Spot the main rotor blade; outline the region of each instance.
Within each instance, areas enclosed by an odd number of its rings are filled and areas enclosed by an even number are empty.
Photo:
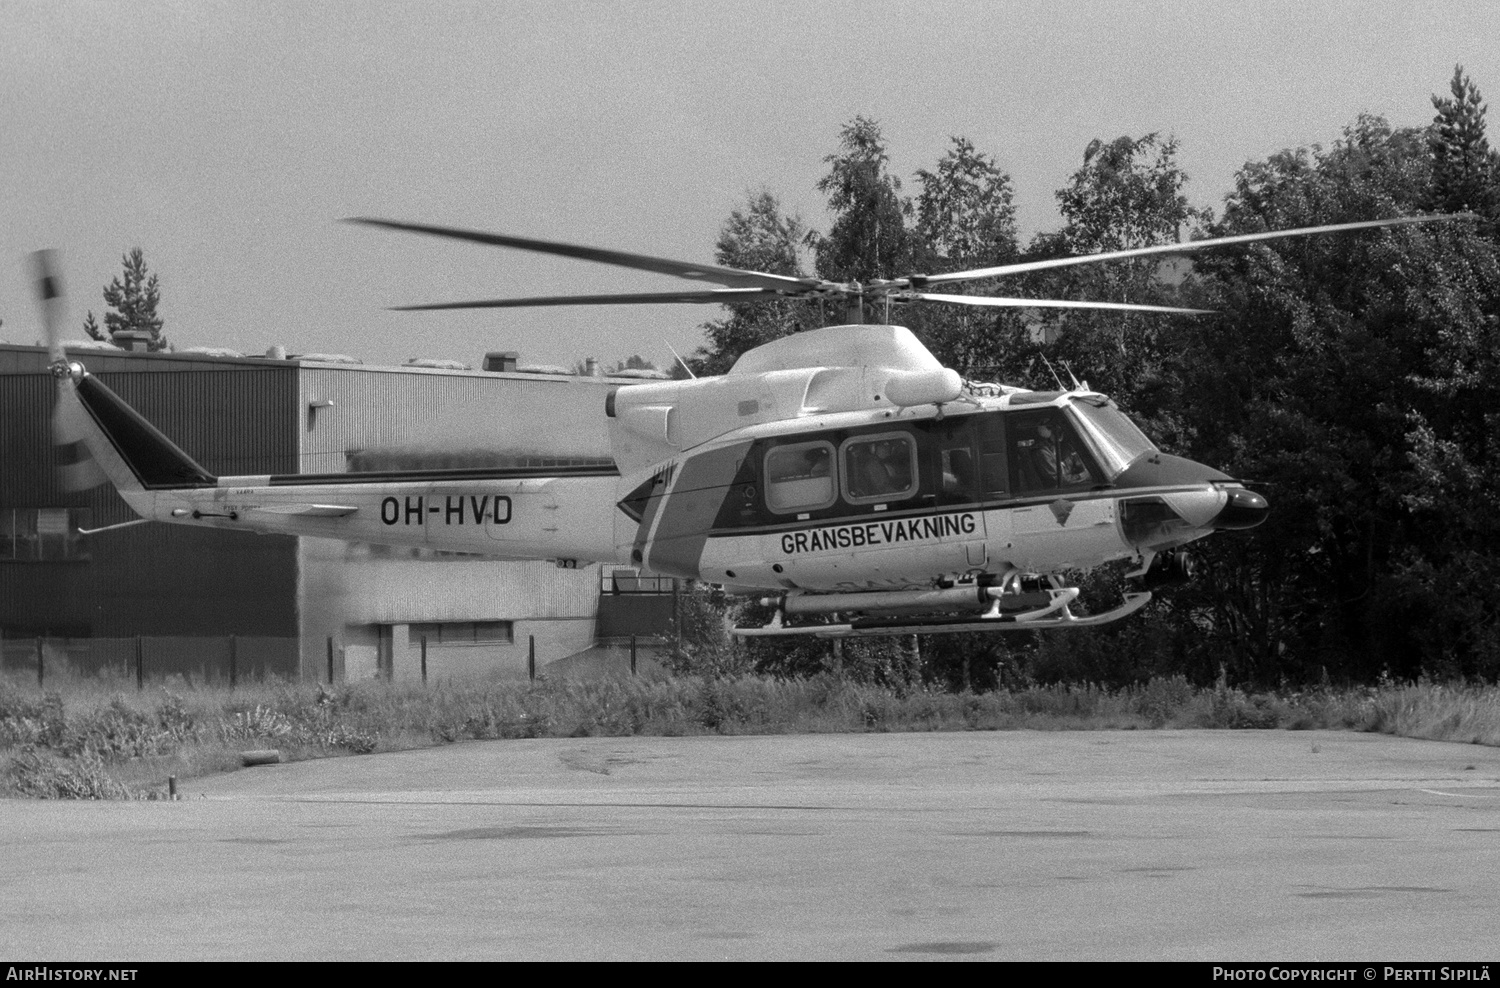
[[[1103,262],[1159,254],[1177,254],[1230,245],[1317,234],[1468,218],[1466,213],[1400,217],[1248,234],[1194,241],[1158,245],[1097,254],[1066,257],[935,275],[898,279],[895,284],[909,283],[915,286],[948,283],[999,277],[1059,267]]]
[[[824,284],[818,279],[802,278],[709,265],[700,265],[644,255],[543,240],[439,226],[357,217],[346,221],[367,225],[549,254],[720,284],[737,288],[755,288],[808,291]]]
[[[391,307],[391,311],[426,311],[437,310],[585,305],[675,303],[724,303],[786,297],[783,293],[759,288],[721,289],[702,292],[676,292],[554,296],[486,300],[399,306]]]
[[[899,298],[911,298],[948,303],[987,307],[1046,308],[1073,309],[1096,309],[1118,311],[1133,311],[1184,314],[1213,314],[1215,310],[1209,310],[1140,304],[980,296],[921,293],[903,293]]]

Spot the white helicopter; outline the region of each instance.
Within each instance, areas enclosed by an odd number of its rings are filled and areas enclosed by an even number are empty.
[[[607,416],[615,468],[437,470],[405,473],[213,476],[65,353],[58,340],[58,283],[42,251],[38,273],[58,392],[54,441],[80,445],[94,463],[74,463],[74,488],[95,465],[142,520],[432,548],[512,560],[619,563],[761,596],[776,612],[767,625],[735,629],[742,636],[814,635],[824,637],[1085,627],[1117,620],[1145,606],[1154,586],[1188,579],[1192,566],[1181,546],[1217,531],[1253,528],[1268,516],[1267,500],[1222,471],[1162,452],[1105,396],[1081,386],[1051,392],[969,383],[940,363],[905,327],[857,323],[802,332],[750,350],[722,377],[620,386],[595,413]],[[401,307],[414,310],[659,302],[718,303],[784,297],[1197,313],[1203,310],[1117,303],[935,294],[930,286],[1004,277],[1034,270],[1452,218],[1417,216],[1235,236],[861,284],[718,267],[493,233],[373,219],[352,222],[669,274],[723,287],[694,291],[504,299]],[[1063,574],[1126,559],[1140,588],[1103,613],[1074,614],[1078,591]]]

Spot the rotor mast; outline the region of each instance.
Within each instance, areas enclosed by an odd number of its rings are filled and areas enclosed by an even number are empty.
[[[845,303],[845,320],[847,324],[856,325],[865,323],[865,311],[863,285],[856,281],[850,283],[846,286]]]

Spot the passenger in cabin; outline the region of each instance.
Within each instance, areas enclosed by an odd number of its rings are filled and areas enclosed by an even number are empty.
[[[866,498],[905,493],[911,486],[910,464],[906,443],[895,440],[884,440],[871,443],[862,443],[850,449],[854,469],[852,477],[851,492],[855,497]]]
[[[973,484],[974,475],[970,451],[964,449],[952,449],[942,451],[943,473],[942,489],[945,494],[960,494],[969,491]]]
[[[888,491],[892,493],[903,492],[911,486],[911,475],[910,462],[906,443],[894,439],[877,444],[877,455],[884,464],[889,481]]]
[[[820,446],[809,450],[804,454],[805,466],[805,475],[809,477],[820,477],[829,476],[831,471],[831,460],[829,448]]]

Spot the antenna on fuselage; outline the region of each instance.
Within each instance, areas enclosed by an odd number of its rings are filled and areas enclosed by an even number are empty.
[[[1043,354],[1039,354],[1047,368],[1052,375],[1059,391],[1064,391],[1068,390],[1063,385],[1058,374],[1048,358]]]
[[[686,362],[668,342],[664,341],[665,344],[682,367],[689,374],[690,378],[696,380],[696,376]]]

